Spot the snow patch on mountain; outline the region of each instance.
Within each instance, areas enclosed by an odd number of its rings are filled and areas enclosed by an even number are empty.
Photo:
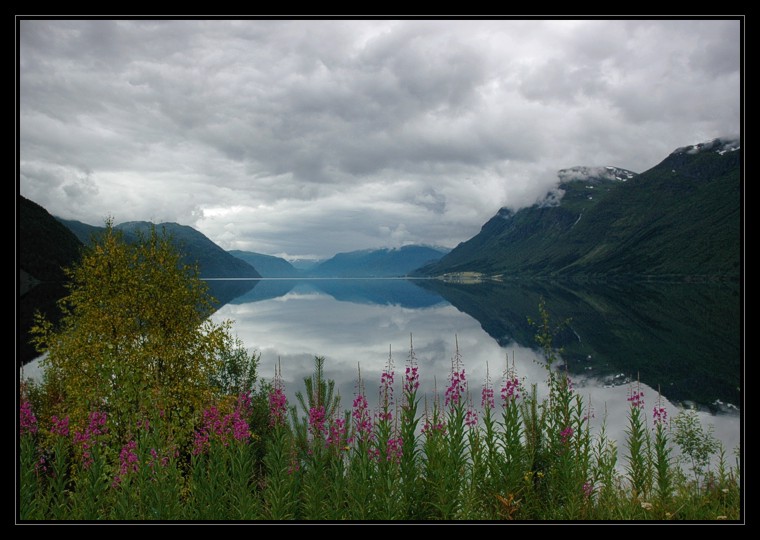
[[[637,173],[616,167],[609,166],[599,167],[577,166],[558,171],[558,176],[561,182],[566,182],[578,180],[586,181],[591,184],[609,180],[625,181],[633,178]]]
[[[714,151],[719,154],[722,155],[728,152],[738,151],[741,147],[741,143],[739,138],[717,138],[710,141],[677,148],[671,155],[684,154],[689,154],[691,155],[706,151]]]

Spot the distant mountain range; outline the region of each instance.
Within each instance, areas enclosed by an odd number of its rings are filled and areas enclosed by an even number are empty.
[[[337,254],[331,258],[298,268],[283,258],[248,251],[230,250],[230,254],[249,263],[259,271],[263,278],[306,278],[310,277],[329,278],[358,278],[401,277],[406,276],[419,267],[437,260],[450,250],[443,248],[414,245],[408,245],[398,248],[365,249]]]
[[[247,251],[235,250],[231,250],[227,252],[235,257],[246,262],[252,266],[265,278],[294,278],[303,276],[303,272],[295,268],[291,263],[284,259],[279,257]]]
[[[422,266],[438,260],[449,251],[445,248],[438,248],[415,245],[408,245],[397,248],[390,248],[354,251],[345,253],[339,253],[309,270],[307,275],[315,277],[401,277],[410,275],[413,271]]]
[[[447,274],[473,273],[495,276],[614,278],[629,277],[650,277],[674,279],[739,279],[741,259],[740,173],[741,157],[739,140],[716,139],[707,143],[678,148],[659,164],[641,174],[613,167],[577,167],[559,171],[559,186],[538,204],[515,211],[503,207],[473,238],[460,244],[441,259],[416,271],[417,275],[436,276]]]

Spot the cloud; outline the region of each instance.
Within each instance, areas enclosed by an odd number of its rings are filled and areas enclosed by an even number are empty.
[[[502,205],[515,209],[538,201],[557,183],[557,170],[577,165],[618,166],[642,173],[676,148],[740,132],[740,37],[738,20],[633,21],[419,20],[238,20],[50,20],[20,20],[20,191],[55,214],[96,224],[109,214],[117,221],[144,219],[175,221],[195,227],[224,247],[275,253],[331,255],[340,251],[412,242],[452,246],[472,236]]]

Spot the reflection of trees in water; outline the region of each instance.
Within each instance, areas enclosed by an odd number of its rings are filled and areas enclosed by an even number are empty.
[[[556,335],[554,344],[564,348],[563,357],[571,372],[610,378],[621,373],[661,390],[668,399],[676,401],[691,401],[710,407],[716,399],[738,404],[740,374],[739,289],[737,284],[639,283],[622,284],[524,282],[463,285],[426,281],[420,284],[435,291],[461,310],[478,320],[485,331],[504,346],[514,342],[526,346],[535,345],[535,330],[528,322],[527,317],[537,318],[539,300],[544,297],[553,322],[570,320]]]
[[[214,304],[217,309],[230,302],[234,299],[247,293],[257,286],[258,280],[239,280],[206,280],[209,288],[209,292],[218,302]]]

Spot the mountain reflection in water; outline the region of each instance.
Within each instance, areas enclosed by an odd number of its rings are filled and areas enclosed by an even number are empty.
[[[212,316],[216,320],[233,319],[235,331],[248,348],[261,352],[260,375],[270,379],[279,361],[291,403],[295,392],[303,389],[303,378],[311,375],[314,356],[325,356],[325,376],[334,379],[345,409],[350,407],[360,369],[368,396],[376,396],[380,375],[391,356],[398,385],[409,354],[410,334],[429,406],[435,394],[443,395],[457,339],[466,370],[472,402],[479,407],[481,388],[487,374],[497,389],[508,358],[527,387],[536,383],[540,397],[545,390],[546,371],[535,341],[536,329],[527,320],[539,320],[538,307],[542,297],[553,322],[560,327],[554,342],[565,350],[560,354],[578,393],[590,402],[599,425],[606,413],[608,435],[624,437],[628,408],[627,396],[631,384],[640,381],[649,413],[657,400],[659,387],[672,418],[683,405],[697,405],[704,423],[714,425],[716,435],[730,452],[738,444],[741,360],[738,287],[724,284],[557,284],[542,282],[451,284],[433,280],[372,279],[261,280],[247,292],[231,301]]]

